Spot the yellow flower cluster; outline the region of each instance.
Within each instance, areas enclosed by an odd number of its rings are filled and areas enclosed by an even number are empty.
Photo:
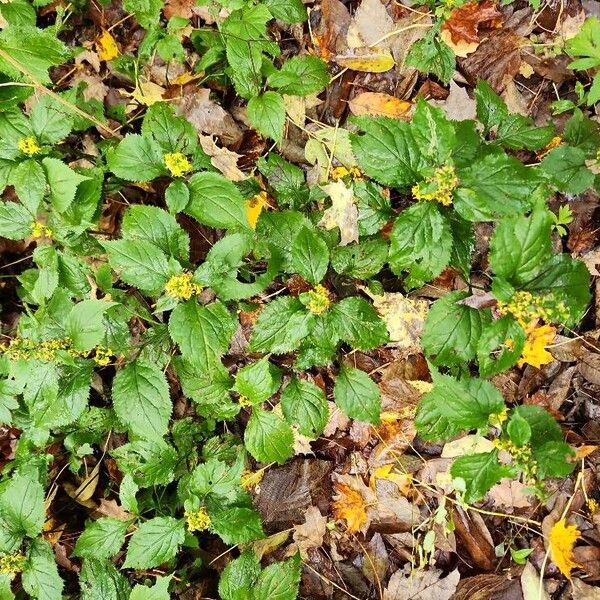
[[[41,149],[36,140],[33,136],[29,136],[19,140],[17,145],[19,150],[24,154],[28,156],[32,156],[38,153]]]
[[[500,427],[508,418],[508,409],[505,407],[500,413],[496,413],[489,415],[488,421],[490,425]]]
[[[503,440],[497,439],[492,442],[496,448],[503,450],[510,454],[512,459],[523,471],[528,481],[533,482],[535,478],[538,469],[537,464],[532,457],[532,449],[530,445],[526,444],[520,447],[515,445],[509,440]]]
[[[95,348],[94,360],[97,365],[101,366],[105,366],[109,364],[111,356],[113,355],[112,348],[99,345]]]
[[[243,395],[239,395],[241,396],[238,399],[238,404],[242,407],[248,407],[253,405],[253,402]]]
[[[323,285],[319,284],[308,292],[308,302],[306,305],[309,311],[314,314],[319,315],[327,311],[331,303],[329,293]]]
[[[205,507],[201,507],[199,510],[194,512],[186,511],[184,515],[187,525],[189,532],[198,531],[203,531],[208,529],[211,524],[211,520]]]
[[[23,568],[26,561],[26,557],[22,554],[18,552],[10,554],[3,554],[0,558],[0,575],[12,575],[21,572]]]
[[[68,338],[37,341],[25,338],[15,338],[10,341],[8,346],[4,345],[0,346],[0,352],[6,354],[10,360],[23,360],[32,359],[47,362],[51,361],[55,359],[58,351],[63,350],[68,350],[71,341]],[[76,356],[77,352],[72,354]]]
[[[261,469],[255,472],[247,470],[242,473],[241,480],[241,487],[247,490],[249,490],[259,485],[263,478],[264,477],[265,469]]]
[[[171,276],[171,277],[166,284],[164,290],[167,295],[173,298],[183,300],[188,300],[194,295],[199,294],[203,288],[192,281],[193,275],[194,274],[187,272]]]
[[[52,238],[52,230],[44,224],[39,222],[33,222],[31,225],[31,236],[36,239],[41,237]]]
[[[563,322],[569,319],[569,313],[568,309],[563,301],[556,302],[552,293],[547,294],[540,296],[536,296],[527,291],[516,291],[508,302],[498,301],[497,305],[499,313],[503,315],[511,314],[526,331],[531,325],[531,323],[542,320],[547,323],[556,322]]]
[[[432,176],[426,177],[424,181],[418,183],[413,186],[412,191],[413,196],[418,200],[436,201],[445,206],[450,206],[452,203],[454,189],[458,186],[459,181],[453,166],[445,165],[437,169]]]
[[[349,175],[355,180],[360,179],[365,179],[363,174],[358,167],[353,166],[353,167],[348,168],[344,166],[339,166],[334,168],[331,172],[331,179],[336,180],[341,179]]]
[[[173,177],[180,177],[192,170],[192,166],[189,160],[180,152],[175,152],[173,153],[168,153],[164,155],[164,161],[165,165]]]

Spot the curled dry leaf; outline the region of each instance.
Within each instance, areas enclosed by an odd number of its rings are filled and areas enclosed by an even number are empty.
[[[212,137],[213,136],[199,135],[200,143],[204,151],[211,159],[211,164],[230,180],[235,181],[242,181],[248,177],[237,167],[237,161],[242,156],[225,148],[219,148]]]
[[[392,575],[383,595],[383,600],[449,600],[455,592],[460,579],[460,574],[457,568],[445,577],[442,577],[444,571],[437,569],[431,569],[424,571],[416,571],[406,576],[402,571],[398,571]]]
[[[485,0],[480,3],[476,2],[468,3],[454,9],[441,28],[440,36],[453,50],[457,56],[465,57],[476,50],[480,42],[480,29],[499,28],[502,23],[502,15],[499,11],[496,3],[489,0]]]
[[[392,118],[409,118],[409,112],[412,106],[410,102],[405,101],[385,93],[373,92],[365,92],[354,97],[349,103],[350,110],[353,114],[358,116],[363,115],[384,116]]]

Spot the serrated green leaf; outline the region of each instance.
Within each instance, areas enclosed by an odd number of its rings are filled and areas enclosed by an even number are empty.
[[[0,201],[0,235],[9,239],[14,240],[24,239],[31,234],[31,226],[33,223],[33,217],[24,206],[14,202],[4,202]]]
[[[352,297],[344,299],[333,306],[330,312],[330,324],[338,333],[340,339],[350,344],[353,348],[361,350],[369,350],[377,347],[387,342],[389,337],[386,325],[378,315],[372,305],[362,298],[358,297]]]
[[[110,561],[102,561],[88,558],[83,561],[83,565],[80,574],[79,579],[81,591],[81,600],[126,600],[129,598],[130,588],[128,581],[116,568]]]
[[[300,555],[296,554],[294,557],[284,562],[275,563],[268,566],[260,573],[253,591],[253,600],[294,600],[297,598],[300,580],[301,570],[301,564]]]
[[[301,379],[293,378],[284,389],[280,401],[283,413],[288,422],[297,426],[301,434],[316,439],[323,431],[327,423],[329,413],[328,404],[324,392],[316,385],[310,381]]]
[[[222,600],[247,600],[251,595],[251,591],[261,571],[260,564],[252,549],[247,549],[242,552],[238,558],[228,563],[221,575],[219,582],[219,594]]]
[[[278,89],[279,92],[286,95],[301,96],[305,96],[322,91],[328,83],[330,79],[327,64],[319,58],[308,55],[303,56],[296,56],[286,61],[279,71],[272,73],[268,78],[267,82],[269,86]],[[270,2],[277,1],[283,1],[281,0],[270,0]],[[285,2],[290,2],[290,0],[283,0]],[[302,5],[302,10],[305,10]],[[293,2],[298,0],[291,0]]]
[[[508,369],[516,364],[520,357],[525,343],[526,335],[524,330],[511,316],[507,315],[484,327],[477,345],[477,358],[479,365],[479,372],[482,377],[490,377]]]
[[[32,160],[25,160],[18,165],[14,170],[12,174],[12,183],[20,200],[31,214],[36,214],[45,194],[46,190],[47,182],[45,173],[39,162]]]
[[[251,97],[248,103],[248,119],[255,129],[264,136],[273,139],[280,145],[282,141],[286,115],[283,97],[278,92],[268,91],[260,95]]]
[[[449,84],[455,69],[455,58],[453,50],[439,38],[437,27],[433,27],[422,39],[416,41],[410,48],[405,61],[407,65],[415,68],[422,72],[435,74],[444,84]]]
[[[36,537],[41,532],[45,520],[44,491],[42,485],[30,475],[14,475],[0,494],[0,514],[14,532],[22,536]]]
[[[160,438],[167,433],[169,420],[172,412],[172,404],[170,399],[169,388],[164,374],[160,369],[141,359],[137,359],[120,370],[114,378],[112,391],[113,407],[119,419],[129,430],[133,434],[144,438],[153,439]]]
[[[150,587],[143,585],[136,585],[131,592],[128,600],[170,600],[170,595],[168,591],[172,576],[162,577],[156,577],[155,584]]]
[[[354,419],[375,424],[379,423],[381,404],[381,399],[379,389],[375,383],[364,371],[354,368],[343,366],[336,378],[334,389],[334,398],[336,403],[347,416]]]
[[[118,177],[126,181],[147,182],[167,173],[164,161],[163,153],[158,143],[152,137],[133,134],[128,134],[116,147],[107,153],[107,161],[109,169]]]
[[[61,600],[64,584],[59,574],[53,550],[49,543],[42,539],[37,539],[32,542],[29,552],[28,560],[23,570],[22,577],[23,589],[34,598],[38,600]]]
[[[147,569],[155,567],[174,558],[185,537],[184,521],[170,517],[155,517],[142,523],[130,539],[123,568]]]
[[[265,411],[254,407],[244,435],[244,442],[247,449],[256,460],[265,463],[277,462],[281,464],[293,455],[293,446],[294,438],[292,430],[288,423],[274,413]]]
[[[521,447],[528,443],[531,437],[531,428],[527,420],[520,416],[518,412],[514,412],[506,426],[506,431],[511,442],[517,447]]]
[[[127,522],[108,517],[105,517],[88,523],[85,529],[78,539],[72,554],[76,556],[101,560],[110,558],[118,552],[123,544],[128,526]]]
[[[83,352],[87,352],[100,343],[105,335],[105,329],[103,321],[103,316],[106,311],[117,303],[93,299],[86,299],[72,307],[66,322],[66,328],[67,334],[71,341],[74,349]]]
[[[329,263],[329,251],[327,245],[319,235],[307,227],[303,227],[295,237],[291,247],[292,265],[296,272],[312,284],[316,284],[320,282],[326,274]]]
[[[267,400],[276,393],[281,384],[281,370],[270,362],[266,356],[258,361],[250,364],[242,368],[236,372],[234,390],[255,404],[258,404]]]
[[[582,193],[594,185],[594,175],[586,165],[586,156],[584,151],[579,148],[563,145],[550,151],[542,160],[541,167],[558,190],[564,192],[572,194],[578,194]]]
[[[223,542],[230,545],[243,544],[264,537],[260,516],[254,509],[242,507],[229,507],[211,514],[211,527],[221,538]]]

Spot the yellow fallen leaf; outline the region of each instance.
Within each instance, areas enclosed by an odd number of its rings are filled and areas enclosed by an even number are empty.
[[[373,92],[364,92],[354,97],[348,104],[352,113],[358,116],[362,115],[385,116],[393,118],[404,118],[408,119],[408,114],[412,106],[410,102],[405,101],[385,93]]]
[[[335,488],[337,494],[334,498],[333,507],[333,514],[336,519],[346,520],[348,533],[356,533],[367,524],[368,519],[367,514],[367,506],[363,497],[360,493],[351,487],[343,483],[337,482]]]
[[[596,445],[584,445],[575,449],[576,451],[575,460],[580,460],[588,456],[597,450],[600,447]]]
[[[354,196],[353,189],[346,187],[344,181],[340,179],[321,187],[329,195],[332,201],[332,206],[324,211],[323,216],[318,225],[328,230],[338,227],[340,231],[340,245],[343,246],[359,240],[358,223],[358,209],[354,201]]]
[[[573,549],[576,542],[581,536],[580,531],[573,525],[567,525],[564,517],[552,526],[549,535],[549,545],[551,558],[563,575],[570,579],[572,569],[579,566],[574,560]]]
[[[105,30],[103,32],[96,41],[96,48],[99,58],[104,61],[109,61],[117,58],[120,54],[118,46],[114,38],[109,31]]]
[[[195,81],[202,78],[205,75],[202,73],[196,73],[184,72],[179,75],[174,79],[172,80],[172,84],[177,85],[185,85],[190,82]]]
[[[255,229],[259,217],[265,206],[268,206],[268,200],[266,191],[262,191],[246,201],[246,213],[248,222],[253,230]]]
[[[394,465],[390,464],[386,464],[374,469],[371,475],[370,486],[372,489],[376,489],[375,482],[376,479],[384,479],[393,482],[399,489],[402,494],[406,495],[410,490],[412,482],[412,475],[408,473],[397,473],[392,471]]]
[[[337,55],[334,59],[337,64],[355,71],[378,73],[388,71],[394,67],[395,62],[393,57],[388,49],[379,49],[375,48],[371,49],[364,48],[362,49],[357,49],[344,55]]]
[[[139,82],[134,91],[126,94],[130,96],[140,104],[147,106],[151,106],[155,103],[163,100],[163,94],[166,90],[153,82],[148,81],[146,82]]]
[[[545,348],[552,343],[556,335],[557,329],[548,325],[542,326],[534,326],[528,329],[528,333],[524,348],[520,359],[517,366],[521,367],[526,363],[538,368],[553,361],[553,357]]]

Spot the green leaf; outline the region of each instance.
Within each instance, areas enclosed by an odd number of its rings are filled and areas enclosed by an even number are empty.
[[[253,600],[294,600],[297,598],[300,580],[301,570],[301,562],[299,553],[292,558],[284,562],[275,563],[268,566],[261,572],[253,589]]]
[[[427,158],[428,163],[434,165],[442,165],[449,159],[456,143],[456,137],[453,123],[449,121],[441,108],[434,107],[423,99],[418,99],[417,106],[410,124],[413,136],[420,149],[422,156]]]
[[[410,288],[417,287],[439,275],[448,264],[451,256],[452,238],[448,220],[443,216],[437,206],[432,202],[421,201],[404,210],[396,220],[390,236],[391,243],[389,254],[389,262],[393,272],[399,276],[403,271],[409,271],[404,284]]]
[[[475,248],[475,235],[472,223],[464,220],[453,210],[449,216],[449,221],[452,237],[452,248],[450,260],[450,265],[459,271],[465,281],[469,281],[472,261],[472,255]]]
[[[330,312],[330,322],[338,333],[340,339],[350,344],[354,349],[367,350],[376,348],[389,341],[389,335],[385,324],[378,315],[372,305],[362,298],[355,296],[344,299],[333,306]]]
[[[31,234],[31,226],[33,222],[32,216],[24,206],[14,202],[4,202],[0,201],[0,235],[9,239],[14,240],[24,239]]]
[[[538,177],[534,170],[525,166],[516,158],[503,154],[488,154],[482,158],[478,159],[470,166],[461,169],[457,172],[461,185],[454,191],[454,205],[458,213],[465,219],[471,221],[489,221],[505,215],[525,212],[529,205],[530,196],[539,183]]]
[[[127,12],[134,14],[137,20],[142,27],[147,28],[157,25],[160,17],[160,13],[163,6],[162,0],[124,0],[123,7]]]
[[[147,569],[155,567],[174,558],[185,537],[184,521],[170,517],[155,517],[142,523],[130,539],[123,568]]]
[[[142,136],[151,136],[159,143],[165,153],[181,152],[185,154],[192,154],[198,145],[197,137],[197,133],[193,126],[185,117],[179,116],[175,116],[175,109],[173,105],[165,102],[156,102],[147,109],[142,126]]]
[[[283,262],[282,267],[286,272],[293,273],[291,247],[290,240],[293,240],[299,231],[304,227],[310,227],[311,225],[307,218],[299,212],[287,210],[285,211],[263,211],[258,220],[256,232],[259,239],[268,240],[268,248],[271,254],[276,254],[282,257]]]
[[[32,214],[36,214],[45,194],[47,183],[45,173],[39,162],[32,160],[25,160],[18,165],[14,170],[12,176],[12,183],[19,198],[22,202]]]
[[[170,255],[182,261],[187,261],[189,257],[189,237],[172,215],[157,207],[153,206],[133,205],[125,212],[121,226],[122,237],[130,239],[140,239],[148,241],[162,250],[165,254]]]
[[[8,524],[11,530],[18,534],[34,538],[41,532],[45,520],[44,491],[42,485],[35,479],[28,475],[13,475],[0,495],[0,515]]]
[[[307,11],[301,0],[264,0],[264,4],[268,8],[270,13],[276,18],[286,23],[301,23],[307,20]]]
[[[125,600],[129,597],[130,587],[127,580],[116,568],[110,561],[102,561],[91,558],[87,558],[83,562],[79,580],[81,589],[81,600]]]
[[[172,576],[162,577],[157,577],[153,586],[149,587],[139,584],[134,587],[129,597],[129,600],[170,600],[170,595],[168,591]]]
[[[431,306],[426,319],[422,339],[423,348],[433,364],[449,366],[460,365],[474,358],[479,340],[483,327],[490,322],[489,310],[477,310],[458,302],[468,296],[468,292],[456,291],[445,295]]]
[[[124,445],[111,451],[112,455],[116,458],[120,470],[131,478],[138,487],[148,487],[156,485],[166,485],[173,480],[175,469],[178,459],[175,449],[160,438],[152,440],[137,440]]]
[[[224,304],[218,301],[202,306],[194,298],[178,305],[171,314],[169,322],[169,333],[171,337],[178,345],[183,356],[194,364],[205,367],[213,364],[214,360],[222,355],[228,350],[231,339],[237,328],[237,320],[227,309]]]
[[[88,523],[85,529],[78,539],[73,552],[74,555],[82,558],[107,559],[115,555],[120,549],[124,542],[128,526],[128,522],[106,517]]]
[[[506,217],[498,223],[491,238],[489,258],[490,265],[496,274],[515,286],[519,286],[533,278],[543,263],[552,255],[551,236],[552,219],[549,211],[544,208],[537,208],[528,216],[519,216]]]
[[[600,22],[596,16],[591,16],[586,19],[577,35],[567,40],[565,47],[566,52],[571,56],[578,56],[584,58],[573,62],[568,66],[573,69],[589,69],[594,67],[600,65]]]
[[[61,141],[69,134],[73,127],[73,120],[65,110],[65,107],[58,102],[53,96],[43,94],[33,106],[30,112],[30,125],[35,136],[40,143],[52,145]]]
[[[337,273],[342,274],[346,274],[357,279],[368,279],[374,276],[381,271],[388,258],[388,244],[382,237],[376,237],[372,239],[363,240],[359,243],[355,243],[344,246],[338,246],[333,249],[331,259],[332,266]]]
[[[126,366],[118,372],[113,381],[112,393],[114,409],[119,419],[129,430],[134,435],[150,439],[160,438],[167,433],[169,420],[172,412],[172,404],[170,399],[169,388],[164,373],[157,367],[141,359],[137,359]]]
[[[220,578],[218,587],[219,595],[223,600],[247,600],[251,597],[252,589],[261,571],[260,564],[252,549],[247,549],[242,552],[238,558],[229,562],[223,571]]]
[[[216,504],[221,503],[231,503],[235,501],[239,494],[240,490],[240,480],[245,467],[245,453],[240,453],[235,463],[231,465],[216,458],[210,458],[205,462],[195,467],[191,474],[189,485],[190,490],[196,495],[202,498],[208,497],[216,501]]]
[[[28,81],[28,76],[24,72],[30,74],[42,84],[52,84],[48,71],[50,67],[64,63],[70,58],[70,52],[63,42],[57,37],[53,28],[42,30],[35,27],[16,27],[12,26],[3,29],[0,33],[0,48],[13,59],[9,62],[0,57],[0,71],[6,74],[11,78],[18,81]],[[21,66],[22,70],[14,66],[15,61]]]
[[[335,402],[348,417],[378,425],[380,417],[381,401],[379,389],[375,383],[365,372],[358,369],[342,366],[335,382],[334,389]]]
[[[67,318],[66,325],[67,334],[71,341],[74,349],[83,352],[87,352],[100,343],[104,337],[105,333],[105,329],[103,321],[103,316],[106,310],[117,304],[114,302],[108,302],[103,300],[87,299],[73,306]]]
[[[550,151],[542,161],[541,168],[556,187],[560,191],[572,194],[578,194],[582,193],[593,186],[594,180],[594,174],[587,167],[585,163],[586,159],[585,153],[582,149],[563,145]]]
[[[278,89],[279,92],[286,95],[301,96],[305,96],[322,91],[330,81],[327,64],[319,58],[308,55],[304,56],[296,56],[285,62],[280,70],[275,72],[270,75],[267,81],[269,86]],[[291,0],[282,0],[288,2]],[[302,4],[302,10],[305,10]]]
[[[578,148],[585,152],[586,156],[593,157],[600,145],[600,129],[597,123],[584,114],[579,108],[575,109],[571,118],[566,122],[562,136],[565,143]]]
[[[202,223],[216,228],[233,229],[248,229],[249,225],[247,219],[244,199],[234,184],[220,174],[208,172],[193,174],[188,183],[190,194],[190,201],[184,212]]]
[[[231,545],[244,544],[254,540],[264,538],[260,515],[254,509],[242,507],[231,507],[211,513],[211,528],[220,536],[224,543]]]
[[[314,284],[321,282],[327,271],[329,263],[329,251],[327,245],[319,235],[307,227],[303,227],[298,233],[294,239],[291,246],[292,260],[292,265],[298,274],[311,283]]]
[[[525,330],[516,322],[512,316],[508,315],[494,321],[483,329],[477,345],[477,358],[479,365],[479,372],[482,377],[491,377],[514,366],[521,356],[526,338]]]
[[[512,476],[513,472],[512,467],[500,463],[498,457],[498,449],[491,452],[464,456],[457,458],[452,465],[450,471],[453,478],[461,478],[466,482],[465,502],[472,503],[482,498],[491,488],[503,478]]]
[[[287,161],[276,153],[271,152],[266,158],[262,157],[257,161],[258,170],[268,179],[268,183],[273,189],[279,204],[291,207],[297,209],[306,204],[309,199],[309,189],[305,181],[305,173],[301,168]],[[295,214],[300,217],[297,213],[289,213],[283,212],[262,212],[262,220],[266,216],[273,216],[276,218],[286,215]]]
[[[523,405],[514,409],[513,414],[517,415],[527,421],[530,427],[531,433],[529,442],[534,449],[542,446],[548,442],[563,442],[563,436],[559,425],[553,417],[544,409],[535,405]]]
[[[170,276],[170,269],[166,255],[155,245],[145,240],[123,240],[103,241],[103,245],[107,252],[110,263],[114,270],[118,272],[122,281],[152,295],[156,294],[162,291]]]
[[[190,196],[190,192],[188,186],[184,181],[178,179],[171,182],[165,191],[165,201],[170,213],[176,214],[185,210],[189,202]]]
[[[22,577],[23,589],[34,598],[38,600],[61,600],[64,583],[59,575],[54,553],[49,543],[42,539],[37,539],[32,542],[29,552],[28,560],[23,570]]]
[[[129,133],[118,145],[107,153],[107,163],[110,170],[118,177],[126,181],[147,182],[167,173],[162,152],[158,143],[153,138]]]
[[[571,327],[578,322],[583,316],[591,298],[590,291],[590,275],[588,269],[582,261],[574,259],[569,254],[558,254],[553,256],[541,266],[537,275],[523,286],[528,291],[541,295],[552,294],[556,302],[563,302],[569,315],[564,324]]]
[[[35,26],[36,20],[36,12],[32,5],[23,0],[14,0],[11,2],[0,6],[0,13],[9,25],[17,27],[22,26]]]
[[[414,138],[409,124],[400,120],[383,117],[359,117],[354,120],[365,133],[363,135],[351,134],[350,138],[354,154],[362,171],[368,176],[385,185],[397,187],[404,187],[412,184],[419,179],[419,171],[427,165]]]
[[[514,412],[506,426],[506,431],[511,442],[517,447],[521,447],[528,443],[531,437],[531,428],[528,422],[518,412]]]
[[[285,110],[285,105],[281,94],[271,91],[267,91],[261,95],[251,97],[248,103],[248,119],[255,129],[264,136],[273,139],[280,145],[282,141],[286,115]]]
[[[288,422],[297,426],[300,433],[314,439],[321,435],[327,423],[329,412],[327,400],[322,389],[310,381],[294,378],[288,384],[281,395],[280,401],[283,413]]]
[[[566,477],[575,469],[575,462],[569,462],[568,459],[574,460],[575,451],[566,443],[561,441],[550,441],[533,449],[532,459],[537,463],[537,470],[536,475],[539,479],[543,479],[547,477]]]
[[[443,83],[448,84],[451,79],[455,69],[455,58],[452,49],[441,40],[437,34],[439,29],[436,26],[428,31],[426,35],[421,39],[412,44],[406,57],[405,63],[425,73],[431,73],[437,76]]]
[[[250,352],[271,352],[275,354],[283,354],[297,349],[304,338],[306,338],[314,325],[314,316],[306,311],[299,299],[289,296],[278,298],[267,304],[260,314],[255,324],[252,334],[249,348]]]
[[[281,370],[270,362],[266,356],[258,361],[250,364],[242,368],[236,372],[234,390],[255,404],[258,404],[267,400],[275,394],[281,385]]]
[[[502,98],[496,94],[490,84],[484,79],[480,79],[477,83],[474,92],[476,103],[477,118],[484,126],[486,134],[499,125],[509,114],[508,108]]]
[[[254,407],[244,435],[244,443],[247,449],[256,460],[265,463],[275,462],[282,464],[293,455],[294,436],[291,428],[286,421],[274,413],[265,411]]]

